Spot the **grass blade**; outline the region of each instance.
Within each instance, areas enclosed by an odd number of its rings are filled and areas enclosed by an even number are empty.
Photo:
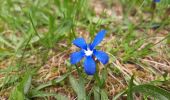
[[[134,74],[131,78],[130,83],[129,81],[129,86],[127,91],[128,97],[127,95],[127,100],[133,100],[133,91],[132,90],[133,84]]]
[[[70,73],[66,73],[68,74],[64,74],[64,75],[59,77],[59,78],[52,80],[44,84],[40,85],[36,88],[34,89],[36,90],[40,90],[49,86],[54,85],[64,80]]]
[[[170,98],[170,92],[167,91],[161,88],[155,86],[153,85],[146,84],[142,85],[134,86],[132,91],[134,92],[138,92],[146,94],[151,96],[157,99],[162,100],[169,100]]]
[[[26,73],[24,77],[23,78],[23,79],[19,84],[12,92],[9,98],[11,99],[9,100],[24,100],[25,96],[28,92],[31,85],[32,75],[30,73]]]

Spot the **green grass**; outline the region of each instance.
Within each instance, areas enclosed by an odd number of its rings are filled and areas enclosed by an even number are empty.
[[[0,99],[7,98],[11,100],[27,100],[38,99],[49,100],[53,99],[62,100],[72,99],[85,100],[107,100],[128,99],[130,100],[139,98],[143,100],[154,99],[162,100],[161,99],[169,100],[170,90],[170,42],[170,18],[168,14],[170,7],[170,0],[161,0],[161,2],[156,4],[154,9],[152,2],[147,0],[115,0],[103,0],[99,1],[95,0],[22,0],[1,0],[0,3]],[[69,59],[70,53],[75,51],[75,48],[72,44],[72,40],[78,37],[84,37],[88,42],[92,40],[96,34],[100,29],[105,29],[108,31],[105,39],[97,48],[106,51],[110,58],[109,63],[104,66],[97,62],[98,72],[95,76],[88,76],[85,74],[81,62],[75,66],[70,64]]]

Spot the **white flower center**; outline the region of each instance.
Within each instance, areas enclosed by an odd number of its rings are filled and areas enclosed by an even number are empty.
[[[88,47],[87,50],[84,50],[86,56],[91,56],[93,54],[93,50],[92,52]]]

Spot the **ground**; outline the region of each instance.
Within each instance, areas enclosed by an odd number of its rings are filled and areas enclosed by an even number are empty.
[[[118,99],[128,99],[126,93],[128,94],[131,88],[131,79],[132,81],[133,87],[148,84],[156,87],[164,92],[169,93],[170,91],[170,11],[170,4],[169,0],[162,0],[159,2],[155,3],[151,0],[81,0],[19,0],[5,0],[0,2],[0,81],[0,99],[4,100],[8,99],[15,100],[29,99],[40,100],[44,99],[51,100],[67,100],[80,100],[86,96],[88,100],[105,100]],[[106,36],[97,48],[106,52],[109,56],[109,61],[105,66],[96,59],[97,67],[97,74],[93,76],[90,76],[85,73],[83,69],[83,61],[82,61],[76,65],[70,65],[70,54],[80,49],[72,44],[72,42],[75,38],[82,37],[88,42],[92,41],[97,33],[103,29],[107,30]],[[133,96],[135,100],[154,99],[153,95],[151,97],[147,93],[135,93]],[[158,99],[156,95],[155,99]]]

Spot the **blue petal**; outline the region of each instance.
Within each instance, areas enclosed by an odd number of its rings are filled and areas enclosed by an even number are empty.
[[[154,2],[160,2],[160,0],[154,0]]]
[[[109,61],[109,57],[105,52],[97,50],[94,50],[94,54],[97,59],[103,64],[105,64]]]
[[[70,62],[71,64],[75,64],[79,62],[84,56],[85,55],[83,50],[80,50],[82,51],[72,53],[70,56]]]
[[[87,45],[84,39],[82,38],[78,38],[74,40],[73,41],[72,43],[78,47],[84,49],[88,48],[87,47]]]
[[[96,66],[95,62],[91,56],[87,56],[84,62],[84,68],[85,72],[89,75],[94,75],[96,71]]]
[[[102,30],[99,32],[98,33],[94,39],[94,40],[91,44],[91,49],[92,49],[100,43],[103,39],[106,33],[106,30]]]

